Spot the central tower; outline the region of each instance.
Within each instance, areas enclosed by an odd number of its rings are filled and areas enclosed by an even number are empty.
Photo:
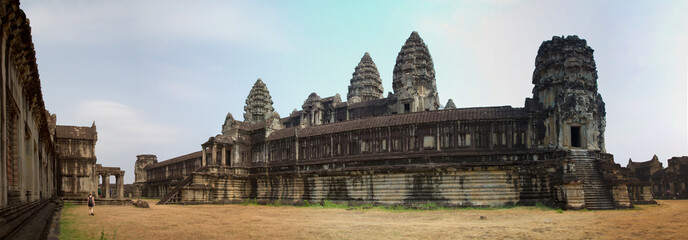
[[[393,88],[396,99],[396,103],[393,107],[392,112],[404,113],[411,112],[437,110],[439,107],[439,103],[435,76],[434,63],[427,47],[416,31],[413,31],[402,47],[397,57],[393,73]]]

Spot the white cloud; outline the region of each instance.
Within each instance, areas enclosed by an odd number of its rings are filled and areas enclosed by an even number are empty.
[[[99,133],[99,142],[106,142],[112,144],[102,144],[109,148],[122,148],[129,145],[144,146],[156,146],[170,144],[174,142],[183,135],[182,129],[178,127],[166,124],[161,121],[152,119],[144,113],[133,107],[116,102],[97,100],[84,102],[77,107],[76,114],[77,118],[82,119],[94,119]]]
[[[150,41],[158,44],[170,41],[203,44],[213,43],[218,44],[236,45],[263,50],[280,52],[290,49],[286,33],[281,21],[277,20],[279,13],[268,6],[259,6],[250,2],[200,1],[146,1],[125,0],[121,1],[41,1],[25,3],[21,5],[31,18],[34,35],[52,44],[79,45],[99,45]]]

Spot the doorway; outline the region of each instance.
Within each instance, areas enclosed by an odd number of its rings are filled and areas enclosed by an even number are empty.
[[[580,126],[571,126],[570,130],[571,134],[570,133],[571,139],[571,146],[573,147],[580,148],[581,146],[581,145]]]

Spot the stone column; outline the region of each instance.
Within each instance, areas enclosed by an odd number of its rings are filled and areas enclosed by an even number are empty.
[[[202,167],[205,167],[206,165],[207,160],[206,157],[206,147],[204,146],[202,146]]]
[[[119,197],[119,192],[120,176],[117,174],[115,174],[116,184],[115,188],[114,191],[115,189],[115,194],[113,194],[112,198],[117,198],[118,195]]]
[[[222,148],[221,160],[221,164],[219,165],[224,166],[226,165],[226,146],[223,145]]]
[[[109,183],[110,185],[109,179],[110,175],[108,174],[104,174],[105,178],[104,176],[105,183],[103,189],[104,187],[104,199],[110,199],[110,197],[111,197],[109,192],[110,188]]]
[[[101,178],[101,182],[99,187],[98,188],[100,189],[101,193],[99,197],[100,198],[104,199],[105,197],[105,193],[104,189],[105,185],[105,180],[106,180],[104,175],[103,174],[99,174],[99,175]]]
[[[217,145],[218,144],[214,143],[211,149],[212,153],[211,154],[211,159],[212,165],[217,165],[218,161],[217,160]]]
[[[123,185],[123,174],[119,173],[116,178],[117,188],[117,197],[118,199],[122,199],[124,198]]]

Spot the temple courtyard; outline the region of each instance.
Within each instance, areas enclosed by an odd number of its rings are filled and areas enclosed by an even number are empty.
[[[62,214],[61,225],[62,237],[89,239],[100,239],[101,235],[108,239],[477,239],[681,239],[688,235],[688,200],[658,200],[659,205],[638,205],[634,209],[591,211],[561,211],[554,209],[531,207],[520,207],[497,209],[394,210],[377,208],[365,209],[245,205],[155,205],[153,201],[148,209],[125,206],[95,206],[95,216],[89,216],[87,206],[66,206]]]

